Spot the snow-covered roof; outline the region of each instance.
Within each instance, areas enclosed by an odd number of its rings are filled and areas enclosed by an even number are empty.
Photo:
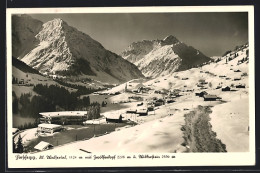
[[[225,86],[221,88],[226,88],[224,89],[229,88],[231,88],[229,86]]]
[[[137,109],[137,113],[147,113],[148,110],[147,107],[142,107]]]
[[[51,117],[66,116],[82,116],[87,115],[87,111],[63,111],[59,112],[45,112],[39,113],[40,115],[45,116]]]
[[[204,95],[204,98],[219,98],[215,95]]]
[[[57,128],[62,126],[60,125],[54,124],[50,124],[42,123],[44,124],[39,124],[38,127],[48,128],[52,129]]]
[[[136,108],[130,108],[126,110],[130,112],[135,112],[136,110]]]
[[[50,146],[53,147],[53,145],[47,142],[43,141],[41,141],[41,142],[37,144],[34,148],[38,150],[42,150],[41,151],[46,149],[46,148]]]

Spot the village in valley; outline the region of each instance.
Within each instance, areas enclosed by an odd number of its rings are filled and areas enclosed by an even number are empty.
[[[25,152],[33,152],[49,150],[45,152],[59,152],[70,148],[70,152],[126,152],[203,152],[207,151],[216,152],[223,152],[248,151],[249,147],[249,138],[248,85],[248,45],[246,44],[222,57],[198,67],[164,76],[153,79],[135,79],[112,88],[94,92],[89,95],[91,102],[98,102],[102,105],[99,119],[98,117],[88,121],[88,111],[39,112],[40,120],[38,127],[19,131],[17,128],[13,128],[14,142],[21,140]],[[204,127],[198,119],[199,112],[204,112],[205,116],[203,121],[207,122],[208,127]],[[196,134],[194,129],[206,128],[204,134]],[[199,139],[204,148],[199,148],[198,141],[188,137],[192,135]],[[218,142],[209,143],[214,140]],[[24,86],[14,86],[17,87],[26,87]],[[212,146],[214,144],[218,146]]]
[[[166,153],[239,152],[248,152],[250,127],[249,118],[249,75],[249,46],[248,42],[237,46],[232,50],[227,50],[222,56],[208,57],[198,50],[184,43],[171,35],[161,40],[133,42],[120,56],[107,50],[99,43],[86,34],[69,25],[61,19],[56,18],[45,23],[35,19],[28,15],[13,15],[12,46],[12,124],[13,153],[40,153],[44,154],[63,153],[81,154],[86,153]]]

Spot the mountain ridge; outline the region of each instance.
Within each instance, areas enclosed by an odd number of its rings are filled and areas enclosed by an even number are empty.
[[[93,39],[88,35],[78,30],[74,27],[69,26],[63,19],[56,18],[43,24],[39,32],[34,36],[38,44],[26,54],[23,56],[19,56],[19,59],[39,71],[43,74],[52,75],[59,75],[69,77],[76,76],[80,78],[87,78],[91,77],[97,80],[107,82],[118,83],[137,78],[144,77],[136,66],[114,53],[106,49],[97,41]]]
[[[144,40],[132,43],[121,53],[122,57],[129,61],[133,63],[142,71],[145,76],[152,77],[157,77],[161,75],[166,75],[171,73],[175,71],[182,71],[201,64],[205,62],[210,61],[210,58],[206,56],[201,52],[191,46],[187,46],[187,45],[180,41],[173,35],[169,35],[162,40]],[[163,60],[160,62],[158,61]]]

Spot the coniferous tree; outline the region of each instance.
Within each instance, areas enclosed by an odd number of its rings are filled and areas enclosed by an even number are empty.
[[[105,107],[106,105],[104,101],[102,101],[102,107]]]
[[[19,153],[23,153],[24,149],[22,142],[21,134],[20,136],[19,134],[17,145],[17,152]]]
[[[13,153],[17,153],[16,146],[15,141],[14,143],[14,138],[13,141]]]
[[[17,97],[14,91],[12,93],[13,97],[13,101],[12,104],[13,108],[13,112],[14,114],[18,113],[18,102],[19,102]]]
[[[212,84],[213,83],[209,82],[209,87],[212,88]]]

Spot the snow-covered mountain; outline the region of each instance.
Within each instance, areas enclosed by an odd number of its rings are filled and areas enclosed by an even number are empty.
[[[174,36],[170,35],[165,38],[166,39],[160,40],[145,40],[137,42],[132,43],[128,48],[121,53],[122,57],[131,62],[135,64],[142,72],[145,76],[150,77],[155,77],[167,75],[172,73],[176,71],[180,71],[185,70],[211,60],[210,58],[206,56],[198,50],[181,42]]]
[[[29,36],[28,44],[36,46],[28,46],[32,49],[25,55],[19,51],[12,51],[19,59],[44,74],[53,75],[52,74],[69,77],[76,77],[80,79],[89,78],[105,82],[118,83],[136,78],[144,77],[135,65],[131,63],[114,53],[107,50],[98,42],[93,39],[88,35],[79,31],[75,28],[70,26],[64,21],[58,18],[45,23],[40,26],[41,22],[37,22],[36,29],[32,30],[34,27],[35,19],[25,16],[15,16],[16,20],[13,20],[13,38],[14,36],[13,43],[17,40],[21,40],[21,44],[24,44],[22,37],[27,34],[27,29],[25,34],[19,29],[24,20],[32,25],[28,25],[28,30],[34,31]],[[18,30],[21,32],[14,32]]]

